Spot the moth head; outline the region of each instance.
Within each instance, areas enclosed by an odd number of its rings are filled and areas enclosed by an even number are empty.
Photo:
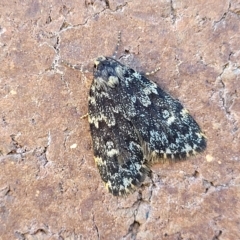
[[[99,69],[99,64],[107,59],[103,56],[98,57],[96,60],[95,58],[94,65],[94,71],[97,71],[98,67]]]
[[[116,72],[116,68],[119,63],[115,60],[114,59],[101,56],[102,57],[98,57],[94,62],[94,67],[93,72],[94,76],[94,80],[100,84],[101,85],[105,85],[105,87],[115,88],[119,83],[119,80]]]

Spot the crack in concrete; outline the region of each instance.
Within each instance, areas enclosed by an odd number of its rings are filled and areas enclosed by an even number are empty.
[[[11,136],[10,134],[11,141],[10,146],[11,144],[11,150],[5,155],[0,156],[0,162],[2,162],[6,160],[11,160],[11,159],[15,161],[24,161],[24,160],[26,156],[27,155],[33,152],[33,150],[29,150],[28,152],[26,146],[23,146],[20,144],[18,142],[15,138],[18,136],[13,134]],[[0,154],[2,154],[1,151]],[[20,135],[19,133],[18,135]]]
[[[221,24],[222,21],[224,21],[227,15],[230,11],[231,5],[231,1],[229,1],[228,8],[223,14],[221,18],[218,20],[213,22],[213,26],[214,30],[215,31],[218,25]]]
[[[1,189],[0,190],[0,197],[2,197],[6,196],[11,192],[10,185],[7,185],[7,186]]]
[[[173,0],[170,1],[171,12],[170,15],[171,13],[172,24],[175,24],[176,20],[176,11],[174,7],[173,6]]]
[[[203,185],[205,188],[205,195],[207,193],[210,188],[210,187],[214,187],[214,186],[213,182],[209,181],[205,179],[203,179]]]
[[[64,131],[64,139],[63,144],[65,151],[66,149],[66,143],[70,135],[71,131],[67,130],[69,129],[67,127]]]
[[[44,148],[39,147],[41,148],[36,148],[36,152],[37,150],[38,152],[33,153],[36,154],[36,158],[37,157],[39,162],[42,167],[45,167],[48,162],[49,162],[46,155],[47,149],[47,147],[42,147]]]
[[[104,0],[105,4],[106,4],[107,8],[110,8],[110,5],[108,0]]]
[[[134,221],[129,227],[128,232],[124,237],[123,239],[128,237],[129,235],[132,240],[136,240],[137,238],[137,233],[139,232],[140,224],[140,223],[134,220]]]
[[[8,125],[7,121],[6,120],[6,116],[4,114],[2,117],[2,124],[4,127]]]
[[[214,237],[213,236],[212,240],[219,240],[221,238],[219,238],[222,234],[222,230],[219,230],[218,233],[216,233]]]
[[[33,152],[37,154],[36,155],[39,161],[40,161],[40,166],[41,164],[44,168],[49,161],[47,157],[47,152],[49,145],[50,147],[51,141],[51,134],[49,129],[47,140],[49,141],[47,141],[47,145],[42,148],[42,147],[34,149],[37,151]]]
[[[60,32],[65,31],[71,29],[75,29],[85,25],[87,25],[90,20],[95,18],[107,10],[109,10],[113,13],[118,11],[122,9],[126,6],[127,6],[128,3],[126,2],[123,4],[118,5],[114,10],[110,8],[110,5],[108,0],[105,0],[106,5],[105,9],[104,7],[101,11],[95,13],[91,16],[87,17],[83,23],[75,24],[77,25],[72,25],[68,23],[64,20],[64,22],[61,27],[60,30]]]
[[[29,154],[33,153],[34,150],[29,150],[31,151],[27,151],[23,153],[11,153],[11,152],[6,155],[0,156],[0,162],[3,162],[7,160],[9,161],[10,160],[16,161],[17,162],[24,161],[25,157]]]
[[[164,234],[164,237],[170,237],[170,239],[183,240],[184,239],[181,234],[182,233],[178,231],[178,232],[171,234],[170,235],[167,233]]]
[[[151,187],[150,195],[147,201],[142,198],[142,193],[140,189],[138,193],[137,199],[132,205],[131,207],[125,209],[130,209],[135,208],[133,212],[133,221],[130,225],[128,229],[128,230],[127,234],[123,236],[123,239],[128,239],[128,237],[129,237],[134,240],[137,239],[137,234],[141,225],[140,221],[138,220],[138,216],[139,210],[142,204],[147,204],[148,207],[149,205],[149,209],[151,208],[150,206],[153,190],[152,192],[152,188]],[[146,220],[147,220],[149,216],[149,212],[147,212],[146,215]]]
[[[234,187],[239,186],[238,182],[236,185],[235,180],[236,179],[232,177],[227,183],[223,184],[219,184],[215,185],[213,181],[210,181],[206,179],[203,179],[203,185],[205,188],[205,194],[207,194],[209,192],[210,188],[214,188],[214,192],[216,191],[220,191],[224,189],[229,189],[229,187],[234,186]],[[211,195],[211,192],[210,193]]]
[[[54,70],[54,72],[63,75],[63,72],[62,72],[58,70],[59,62],[61,59],[60,47],[61,43],[61,33],[68,30],[73,29],[78,29],[83,26],[87,25],[90,20],[95,18],[107,10],[111,11],[113,13],[118,11],[124,8],[128,3],[126,2],[117,6],[114,10],[110,8],[110,4],[108,0],[105,0],[105,3],[106,7],[101,10],[102,11],[97,12],[86,18],[84,22],[79,24],[71,25],[71,24],[67,22],[65,16],[63,22],[58,32],[51,32],[49,37],[47,38],[52,38],[56,37],[56,41],[54,45],[52,46],[48,43],[46,42],[41,45],[43,45],[45,44],[51,48],[53,48],[56,54],[53,58],[52,64],[51,68],[46,69],[44,72],[46,72]],[[85,4],[86,6],[91,5],[93,5],[92,1],[89,5],[85,0]],[[49,14],[50,18],[51,21],[51,16]],[[67,15],[69,13],[68,11]],[[64,4],[63,7],[65,6]]]
[[[97,239],[100,240],[101,239],[100,236],[99,230],[95,221],[94,213],[92,213],[92,219],[95,230],[96,228],[97,235]]]
[[[17,239],[20,240],[25,240],[34,238],[39,239],[46,239],[47,235],[49,238],[49,233],[48,226],[45,224],[44,223],[44,227],[39,227],[32,229],[31,229],[28,231],[23,232],[19,231],[15,231],[14,233]],[[45,229],[43,228],[45,227]]]
[[[12,134],[13,135],[10,135],[12,142],[11,140],[11,144],[13,148],[9,153],[6,154],[8,155],[16,154],[20,154],[20,155],[26,152],[26,148],[21,146],[15,139],[16,135]]]
[[[230,52],[228,59],[228,61],[225,65],[224,63],[222,71],[219,75],[218,78],[221,85],[222,86],[220,90],[219,91],[219,97],[222,103],[222,106],[224,110],[226,117],[228,118],[232,125],[232,132],[234,135],[237,131],[238,130],[237,121],[234,116],[230,109],[234,102],[234,99],[237,98],[237,90],[232,94],[230,95],[227,90],[223,79],[223,75],[224,75],[226,70],[231,69],[231,63],[230,58],[233,53],[234,52]]]
[[[10,136],[12,140],[11,144],[12,146],[12,150],[5,155],[1,156],[0,157],[0,162],[3,162],[7,160],[10,161],[8,160],[18,161],[16,162],[24,161],[26,157],[30,154],[34,155],[38,160],[39,164],[39,165],[43,167],[45,167],[49,161],[47,157],[47,150],[51,143],[51,136],[50,131],[49,131],[47,139],[48,139],[47,144],[46,146],[40,147],[36,147],[35,149],[27,150],[27,147],[24,146],[24,147],[20,144],[18,142],[15,138],[16,138],[16,135],[12,135]],[[40,171],[40,166],[39,168],[37,175]]]

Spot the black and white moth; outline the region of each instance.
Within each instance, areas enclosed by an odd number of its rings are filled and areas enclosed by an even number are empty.
[[[153,82],[149,80],[143,75],[113,59],[109,57],[98,57],[95,62],[93,71],[94,75],[93,81],[90,90],[88,103],[89,111],[88,116],[93,143],[94,157],[101,177],[109,191],[115,196],[124,195],[132,191],[143,182],[146,176],[149,172],[151,163],[167,158],[174,159],[182,159],[202,151],[206,148],[206,139],[200,128],[196,122],[183,107],[179,101],[174,99],[160,88]]]

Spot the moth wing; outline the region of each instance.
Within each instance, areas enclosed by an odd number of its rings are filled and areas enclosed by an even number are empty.
[[[150,161],[156,161],[162,158],[184,158],[188,156],[204,150],[206,146],[206,139],[200,128],[196,122],[178,100],[174,99],[160,88],[153,82],[149,80],[144,76],[129,68],[124,77],[132,84],[126,84],[125,95],[128,95],[122,101],[127,101],[125,112],[132,123],[141,140],[141,145],[144,151],[145,158]]]
[[[94,157],[100,174],[103,181],[104,181],[107,188],[113,195],[124,195],[130,192],[143,181],[150,170],[145,164],[142,148],[138,134],[135,132],[132,124],[129,120],[125,118],[120,109],[119,100],[119,96],[109,96],[109,92],[96,93],[96,90],[93,85],[90,91],[89,102],[89,117],[90,127],[93,143]]]

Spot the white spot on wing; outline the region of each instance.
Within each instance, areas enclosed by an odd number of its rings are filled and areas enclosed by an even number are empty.
[[[99,122],[101,121],[105,121],[109,127],[114,126],[116,123],[116,121],[113,115],[111,118],[110,118],[101,113],[100,113],[96,116],[90,116],[89,114],[89,119],[88,117],[89,123],[93,123],[97,129],[98,127],[99,129]]]
[[[111,150],[107,152],[107,156],[112,157],[115,155],[119,155],[119,150],[115,149],[111,149]]]
[[[175,117],[173,116],[172,116],[168,118],[167,123],[169,125],[170,125],[175,121]]]

